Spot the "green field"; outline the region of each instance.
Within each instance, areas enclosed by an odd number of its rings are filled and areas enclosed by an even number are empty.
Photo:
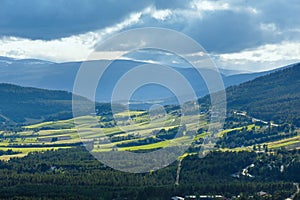
[[[104,152],[116,150],[121,151],[133,151],[154,150],[162,148],[177,146],[184,146],[188,147],[193,142],[194,145],[199,147],[199,141],[211,134],[205,131],[192,135],[186,135],[187,132],[196,131],[200,128],[204,130],[208,128],[207,115],[195,115],[177,116],[175,112],[171,112],[166,115],[162,121],[159,117],[150,119],[148,113],[144,111],[132,111],[118,113],[114,116],[117,122],[110,116],[99,116],[95,117],[89,116],[84,116],[73,119],[44,122],[23,127],[23,131],[17,132],[0,132],[2,136],[0,140],[0,150],[6,151],[9,149],[18,153],[11,155],[1,155],[0,159],[5,160],[15,157],[19,157],[26,156],[28,153],[36,151],[44,151],[52,149],[67,148],[74,146],[82,145],[82,141],[93,142],[93,152]],[[266,143],[270,149],[274,149],[284,147],[289,147],[298,148],[300,145],[300,135],[290,138],[286,138]],[[249,124],[245,126],[239,126],[222,130],[218,133],[218,137],[221,138],[234,131],[251,130],[260,130],[261,127],[254,124]],[[220,151],[252,151],[252,145],[248,146],[244,146],[231,148],[219,148]],[[178,137],[174,137],[169,138],[168,134],[175,133],[181,127],[179,122],[184,122],[185,128]],[[165,134],[161,139],[159,132]],[[192,154],[198,152],[188,152]]]
[[[99,127],[95,126],[95,120],[100,125],[111,123],[113,121],[107,121],[106,116],[97,117],[85,116],[73,119],[65,120],[44,122],[23,127],[24,131],[14,133],[2,132],[2,138],[0,141],[0,149],[5,150],[11,149],[19,154],[0,156],[0,159],[6,160],[15,157],[21,157],[26,155],[30,152],[39,151],[45,151],[50,149],[67,148],[74,146],[79,145],[82,140],[93,140],[94,144],[94,151],[110,151],[118,145],[125,144],[132,142],[138,142],[146,138],[155,138],[154,132],[163,129],[167,131],[179,127],[179,122],[178,117],[171,114],[168,114],[164,120],[155,119],[150,122],[150,118],[145,111],[131,111],[116,114],[116,118],[119,126]],[[182,145],[188,140],[192,140],[187,136],[183,136],[178,138],[163,141],[159,141],[151,144],[123,147],[117,149],[121,151],[150,150],[152,149],[163,148],[169,145],[173,146]],[[189,120],[188,129],[191,129],[197,126],[196,122],[203,118],[203,116],[185,116],[180,119],[188,122]],[[125,138],[129,136],[134,137],[112,142],[101,143],[102,140],[106,138]],[[129,115],[131,118],[133,123],[128,123],[124,117]],[[201,120],[201,126],[205,126],[206,122]],[[197,138],[203,137],[204,135],[200,136],[197,136]],[[79,135],[76,127],[80,131]],[[99,149],[98,147],[100,142],[101,144]]]
[[[268,146],[271,148],[277,148],[284,147],[288,148],[292,146],[294,148],[299,148],[300,146],[300,136],[296,136],[296,137],[289,138],[273,142],[268,143]]]

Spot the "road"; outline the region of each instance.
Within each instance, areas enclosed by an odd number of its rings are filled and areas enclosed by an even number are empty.
[[[289,199],[293,200],[300,191],[299,184],[300,183],[294,183],[292,184],[296,187],[296,191],[290,198],[286,198]]]
[[[175,185],[179,185],[179,181],[181,168],[181,164],[183,159],[179,159],[178,164],[177,173],[176,178]]]

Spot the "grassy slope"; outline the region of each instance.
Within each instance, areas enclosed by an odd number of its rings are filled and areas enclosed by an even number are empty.
[[[60,120],[56,121],[44,122],[27,126],[23,126],[26,130],[15,135],[13,133],[9,134],[4,134],[6,139],[3,139],[0,143],[1,148],[4,150],[10,149],[21,152],[20,156],[24,156],[29,152],[37,150],[38,151],[47,150],[53,148],[65,147],[80,142],[80,139],[76,129],[74,128],[74,120]],[[84,139],[94,139],[97,141],[99,137],[114,136],[122,137],[137,133],[142,137],[106,144],[101,144],[101,149],[97,149],[97,145],[95,143],[95,151],[110,151],[115,145],[119,144],[137,141],[144,139],[146,137],[155,137],[152,132],[156,130],[161,130],[162,126],[166,130],[176,127],[180,124],[172,115],[167,115],[167,121],[155,120],[150,123],[149,119],[144,112],[139,112],[133,111],[128,114],[134,117],[135,124],[121,127],[100,128],[94,127],[93,128],[90,122],[91,118],[87,116],[83,117],[75,121],[83,122],[80,125],[82,131],[79,136]],[[184,144],[188,141],[192,141],[186,136],[166,141],[161,141],[151,144],[136,146],[132,146],[119,148],[119,150],[146,150],[166,147],[168,145],[175,146],[173,145]],[[185,116],[183,118],[191,122],[187,127],[195,127],[196,118],[203,118],[203,116]],[[40,141],[41,139],[50,138],[56,138],[69,135],[70,139],[50,142],[46,141]],[[41,145],[41,147],[32,148],[28,147],[31,145]],[[203,138],[205,134],[196,136],[196,139]],[[119,113],[118,116],[124,116],[129,113]],[[8,145],[22,145],[24,146],[12,147]],[[201,126],[205,126],[207,124],[201,121]],[[125,132],[119,128],[122,128],[127,131]],[[3,156],[6,160],[8,156]],[[98,116],[95,120],[99,120]],[[143,121],[139,119],[143,117]],[[146,118],[149,121],[145,121]],[[48,145],[45,147],[42,145]],[[10,157],[14,157],[14,154]],[[140,121],[143,122],[136,123]]]
[[[13,149],[11,150],[22,152],[17,155],[5,155],[0,158],[5,160],[11,157],[20,156],[24,156],[33,151],[43,151],[51,149],[66,148],[78,143],[81,141],[80,137],[84,139],[94,139],[98,140],[99,137],[111,136],[118,137],[123,137],[137,133],[142,137],[138,138],[128,139],[110,143],[102,144],[95,143],[94,148],[96,152],[100,151],[104,152],[113,150],[118,144],[124,144],[141,140],[147,137],[155,137],[152,132],[152,131],[161,129],[162,127],[166,130],[179,126],[173,120],[174,116],[168,115],[166,124],[164,121],[155,121],[151,124],[143,119],[142,122],[123,127],[126,132],[122,131],[119,127],[99,128],[91,127],[90,121],[91,117],[86,116],[80,117],[81,125],[83,132],[81,132],[79,137],[77,130],[74,126],[74,120],[63,120],[40,123],[28,126],[24,126],[26,130],[15,135],[12,133],[9,134],[2,132],[7,138],[0,141],[0,149],[3,150]],[[208,133],[205,132],[197,135],[194,139],[188,136],[181,136],[181,137],[168,140],[164,140],[149,144],[135,146],[119,147],[118,150],[123,151],[152,150],[168,146],[185,145],[189,144],[192,140],[196,141],[205,137]],[[273,148],[288,147],[292,145],[300,145],[300,136],[290,138],[268,143],[269,148]],[[56,138],[68,135],[69,139],[49,142],[38,141],[43,138]],[[134,115],[133,121],[142,117],[146,119],[147,117],[144,112],[137,112],[133,111],[130,115]],[[242,147],[244,148],[224,149],[219,149],[222,151],[238,151],[245,150],[249,151],[253,147]],[[194,122],[196,116],[186,116],[187,121],[188,120],[192,122],[186,126],[189,127],[197,126]],[[219,133],[219,137],[221,137],[226,133],[244,128],[244,126],[231,129],[224,130]],[[246,129],[259,128],[253,124],[246,126]],[[200,127],[204,127],[208,125],[203,119],[200,123]],[[12,147],[8,145],[22,145],[24,146]],[[124,116],[126,113],[119,113],[118,116]],[[206,118],[202,115],[197,117],[201,119]],[[30,145],[41,145],[37,147],[30,147]],[[96,118],[98,121],[99,117]]]

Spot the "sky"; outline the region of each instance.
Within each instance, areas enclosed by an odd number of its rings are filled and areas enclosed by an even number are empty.
[[[300,61],[300,0],[294,0],[176,0],[172,1],[158,0],[141,1],[127,0],[89,0],[85,1],[79,0],[59,0],[55,1],[49,0],[29,0],[25,1],[9,0],[2,0],[0,4],[0,56],[12,57],[20,59],[25,58],[33,58],[57,62],[80,61],[86,60],[89,55],[94,52],[97,44],[118,33],[135,28],[152,27],[168,28],[185,34],[198,42],[208,53],[220,68],[248,71],[260,71],[267,70],[298,62]],[[103,54],[100,59],[111,59],[111,54]]]

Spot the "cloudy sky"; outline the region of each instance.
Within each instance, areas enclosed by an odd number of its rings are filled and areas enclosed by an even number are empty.
[[[0,56],[19,58],[35,58],[58,62],[85,60],[94,49],[96,44],[108,38],[117,33],[134,28],[149,27],[156,27],[169,28],[183,33],[191,37],[204,47],[209,54],[221,68],[236,69],[247,71],[260,71],[274,68],[300,61],[300,0],[194,0],[190,1],[178,0],[173,1],[157,0],[142,1],[126,0],[89,0],[85,1],[79,0],[59,0],[55,1],[49,0],[29,0],[25,1],[9,0],[2,0],[0,4]],[[109,55],[103,55],[103,59],[110,59]]]

